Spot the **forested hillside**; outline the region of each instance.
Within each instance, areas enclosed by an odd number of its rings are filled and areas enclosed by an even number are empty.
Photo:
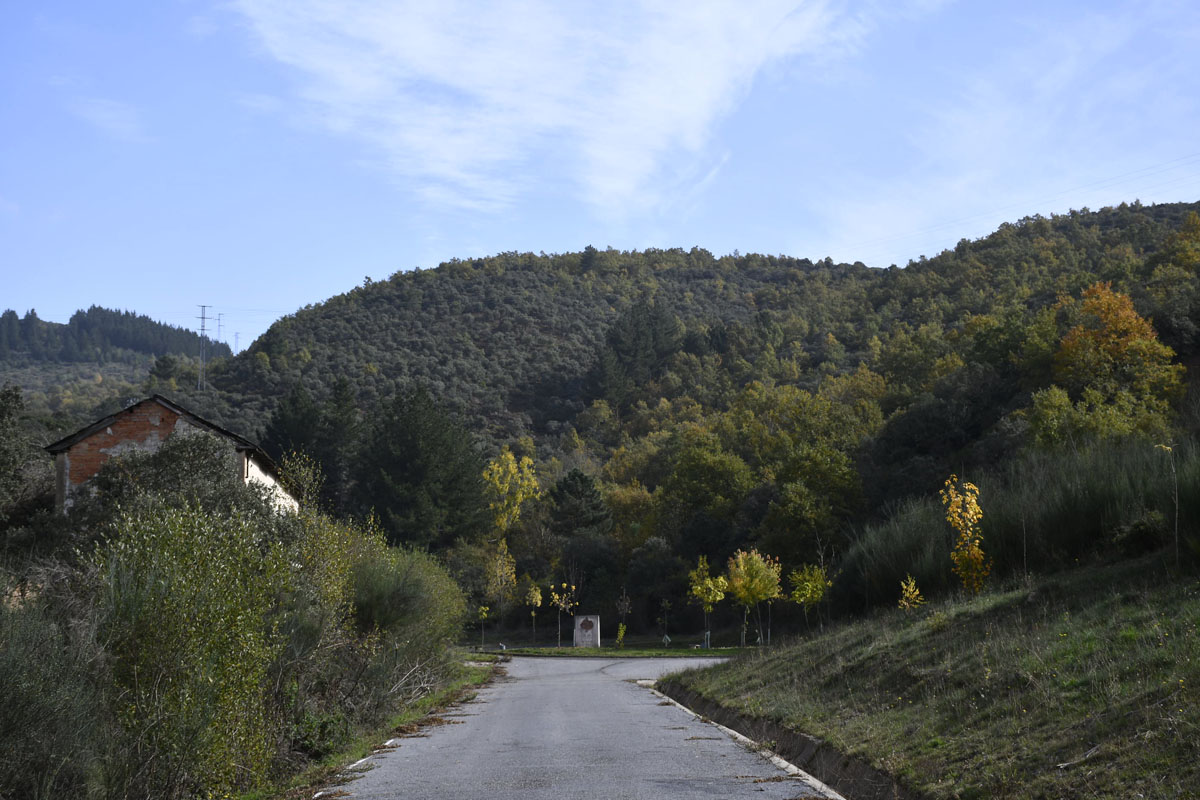
[[[1200,226],[1196,205],[1134,206],[1026,219],[907,267],[882,269],[761,255],[714,256],[702,250],[598,251],[559,255],[505,254],[391,276],[280,320],[245,353],[212,369],[215,392],[180,400],[201,407],[235,429],[260,430],[276,453],[299,448],[320,460],[327,474],[326,501],[342,513],[378,512],[392,541],[420,542],[443,552],[482,603],[497,522],[467,511],[502,504],[523,473],[536,486],[502,530],[516,573],[541,584],[569,576],[587,606],[610,606],[625,584],[649,621],[659,603],[684,601],[687,572],[701,555],[720,566],[739,548],[757,548],[781,559],[784,571],[819,563],[844,573],[832,591],[843,605],[888,595],[894,570],[910,571],[935,588],[951,585],[949,563],[907,564],[953,544],[935,513],[936,535],[910,541],[879,526],[926,525],[943,482],[951,472],[988,482],[988,490],[1018,494],[1035,458],[1050,480],[1096,448],[1143,448],[1188,434],[1196,419],[1185,411],[1185,371],[1197,350]],[[1163,536],[1156,498],[1139,496],[1132,508],[1106,510],[1068,543],[1042,540],[1045,558],[1077,557],[1132,529],[1152,543]],[[1032,509],[996,537],[999,573],[1014,567],[1010,537],[1049,522]],[[475,480],[487,461],[507,464],[507,479]]]
[[[22,318],[11,308],[0,315],[0,385],[10,383],[23,389],[27,406],[43,415],[58,414],[65,422],[84,419],[106,405],[140,393],[158,357],[169,356],[157,373],[169,368],[194,384],[203,339],[192,331],[152,320],[149,316],[94,307],[76,312],[65,325],[39,319],[35,310],[28,310]],[[206,358],[226,358],[232,355],[227,345],[204,339]]]
[[[951,473],[982,486],[988,562],[998,577],[1034,563],[1049,567],[1091,554],[1160,547],[1173,525],[1200,525],[1200,504],[1168,509],[1170,468],[1190,469],[1196,416],[1185,392],[1200,322],[1200,205],[1131,205],[1007,223],[993,234],[898,269],[738,253],[718,258],[700,249],[500,255],[399,274],[283,317],[245,353],[210,364],[208,391],[195,391],[187,360],[161,356],[141,389],[163,392],[214,421],[261,441],[277,456],[296,450],[314,458],[324,472],[323,504],[336,514],[377,517],[390,541],[421,545],[440,553],[479,606],[498,607],[513,622],[516,600],[552,583],[577,586],[577,602],[611,610],[624,587],[636,607],[631,622],[644,627],[687,602],[688,574],[702,556],[718,572],[737,551],[754,549],[778,559],[776,573],[802,575],[840,610],[891,601],[908,573],[933,592],[956,584],[948,554],[955,543],[937,497]],[[1175,442],[1170,464],[1154,445]],[[1098,483],[1071,482],[1082,469]]]
[[[1116,289],[1133,293],[1140,312],[1154,317],[1168,344],[1189,347],[1195,326],[1187,320],[1189,278],[1146,261],[1182,222],[1188,206],[1125,207],[1045,219],[1031,218],[907,268],[880,270],[779,256],[733,255],[716,258],[704,250],[596,251],[552,256],[510,253],[397,274],[282,318],[215,381],[233,395],[279,396],[301,380],[315,397],[327,395],[339,376],[351,380],[364,407],[414,380],[469,416],[497,439],[558,431],[603,391],[588,379],[615,320],[641,303],[683,325],[668,352],[657,353],[656,386],[638,386],[638,400],[696,393],[697,378],[726,377],[732,382],[716,405],[749,380],[769,377],[812,385],[822,376],[877,357],[872,349],[908,339],[928,348],[936,327],[942,334],[957,331],[969,316],[1027,314],[1050,305],[1059,292],[1075,292],[1097,280],[1113,281]],[[714,374],[704,372],[713,352],[728,357]]]
[[[198,334],[186,329],[154,321],[150,317],[127,311],[116,311],[93,306],[85,311],[77,311],[65,325],[41,320],[35,310],[28,310],[23,318],[10,308],[0,315],[0,361],[18,360],[24,357],[32,360],[65,362],[137,360],[135,356],[174,354],[195,357],[200,355],[202,340]],[[217,357],[227,357],[232,354],[226,344],[205,340],[204,346],[207,354]]]
[[[455,678],[450,646],[471,620],[471,640],[554,643],[556,622],[576,611],[601,614],[604,635],[687,638],[754,645],[868,610],[980,595],[981,608],[1020,595],[1019,614],[1034,613],[1035,584],[1052,593],[1062,569],[1083,573],[1155,562],[1178,595],[1200,563],[1200,407],[1188,371],[1200,350],[1200,204],[1117,208],[1025,220],[903,268],[876,269],[780,257],[679,251],[508,254],[392,276],[281,319],[243,355],[212,359],[203,391],[187,343],[130,316],[95,309],[58,328],[7,313],[5,376],[22,382],[0,389],[0,626],[10,631],[4,668],[13,768],[0,771],[0,792],[36,784],[65,794],[199,796],[283,780],[293,766],[324,757],[391,713],[397,686],[409,701]],[[61,517],[50,512],[54,476],[41,446],[131,395],[158,391],[213,421],[263,442],[304,504],[298,516],[276,517],[200,439],[174,438],[156,454],[125,454],[104,466],[94,496]],[[1159,629],[1124,624],[1103,643],[1080,631],[1088,655],[1142,641],[1159,671],[1137,669],[1145,685],[1176,680]],[[73,371],[52,420],[35,384],[51,368]],[[1113,681],[1102,691],[1105,714],[1136,697]],[[918,625],[936,634],[954,624],[939,609]],[[102,371],[105,361],[143,372],[115,382]],[[1048,646],[1078,638],[1063,617]],[[1098,577],[1108,604],[1134,606]],[[944,682],[974,686],[977,669]],[[124,339],[102,321],[130,323]]]

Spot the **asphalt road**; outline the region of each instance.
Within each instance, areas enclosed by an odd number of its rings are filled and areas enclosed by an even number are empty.
[[[507,665],[508,677],[481,691],[478,699],[449,712],[445,724],[424,729],[419,736],[400,739],[396,749],[371,756],[363,776],[339,788],[355,798],[390,799],[394,798],[520,800],[589,798],[655,800],[705,798],[794,798],[823,796],[712,725],[699,720],[632,681],[656,678],[671,671],[713,662],[707,659],[515,658]]]

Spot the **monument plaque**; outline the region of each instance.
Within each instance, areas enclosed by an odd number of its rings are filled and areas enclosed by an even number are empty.
[[[574,647],[600,647],[600,621],[598,615],[575,615],[574,642]]]

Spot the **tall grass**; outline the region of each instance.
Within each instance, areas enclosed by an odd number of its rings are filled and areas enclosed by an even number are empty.
[[[102,695],[106,666],[86,624],[69,625],[49,610],[43,600],[20,597],[5,580],[0,583],[0,676],[0,797],[37,800],[71,796],[95,778],[96,760],[110,731]]]
[[[1143,440],[1120,440],[1056,452],[1032,451],[1009,462],[1006,467],[967,477],[981,488],[983,549],[994,562],[993,578],[1059,570],[1096,555],[1134,556],[1172,543],[1175,520],[1174,486],[1169,453]],[[934,487],[927,497],[907,502],[885,521],[859,529],[843,561],[840,579],[835,585],[835,600],[843,609],[894,603],[900,582],[910,573],[926,593],[955,589],[950,559],[953,537]],[[1185,552],[1195,548],[1200,523],[1200,450],[1192,440],[1175,446],[1174,455],[1179,484],[1179,527]]]
[[[1173,554],[1161,553],[1102,566],[1091,565],[977,597],[937,600],[915,612],[886,609],[711,669],[686,673],[678,682],[716,701],[825,739],[844,753],[860,756],[931,798],[1195,798],[1200,794],[1200,587],[1189,577],[1172,577]]]

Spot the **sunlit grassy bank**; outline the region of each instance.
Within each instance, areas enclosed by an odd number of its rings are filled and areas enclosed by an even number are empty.
[[[927,605],[914,612],[890,611],[705,670],[683,673],[677,684],[745,713],[765,717],[827,740],[844,753],[858,755],[930,797],[1073,798],[1200,797],[1200,580],[1169,575],[1169,559],[1153,557],[1114,566],[1081,569],[968,599]]]

